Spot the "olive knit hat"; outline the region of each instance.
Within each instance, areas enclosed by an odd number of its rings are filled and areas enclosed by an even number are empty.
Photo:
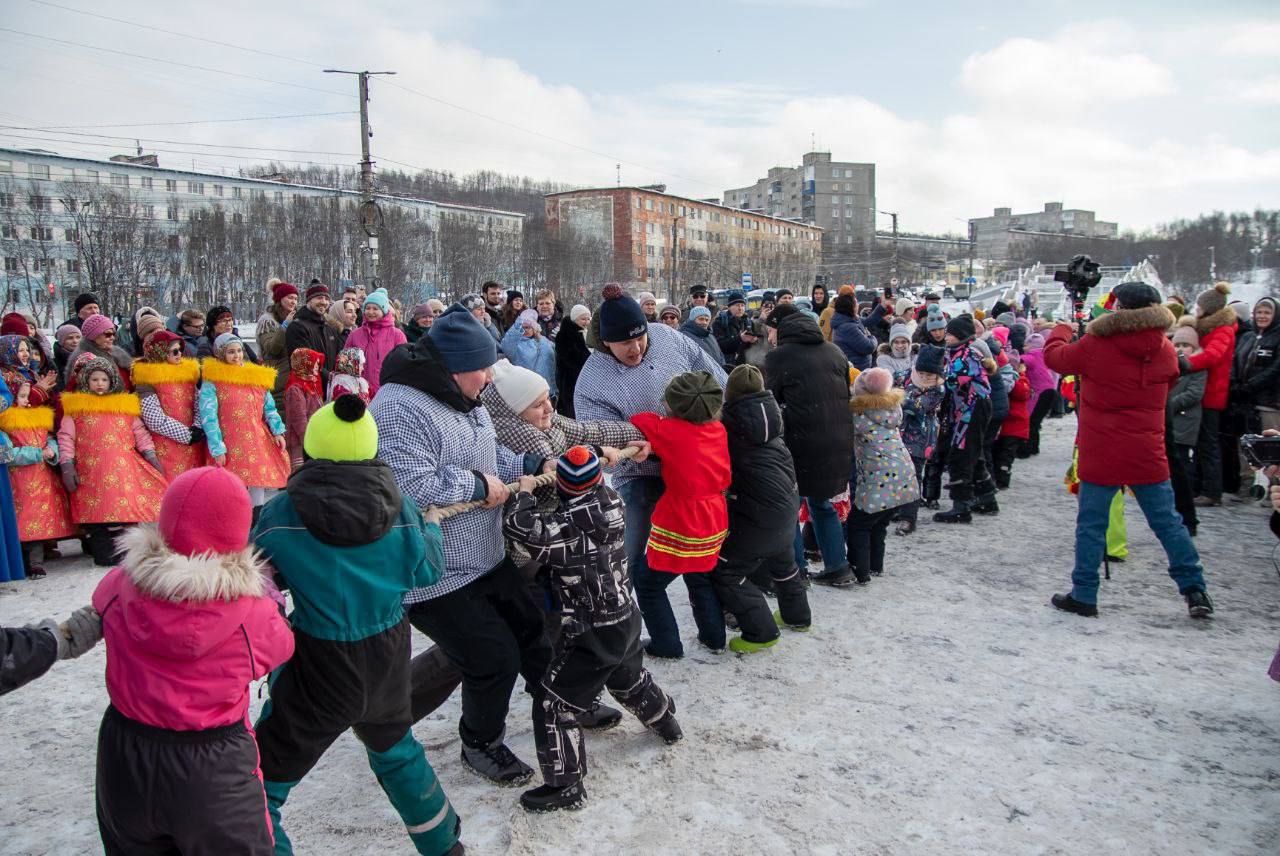
[[[310,458],[337,461],[349,461],[370,460],[377,456],[378,436],[377,426],[362,400],[356,395],[348,394],[340,396],[314,413],[307,425],[302,446]]]
[[[694,424],[701,424],[713,421],[719,418],[723,402],[723,392],[711,374],[705,371],[680,373],[670,381],[664,392],[664,400],[671,415]]]
[[[755,365],[744,364],[734,368],[729,375],[724,394],[724,403],[730,403],[745,396],[762,392],[764,388],[763,377],[761,371]]]

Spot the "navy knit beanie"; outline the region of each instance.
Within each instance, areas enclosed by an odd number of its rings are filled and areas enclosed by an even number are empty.
[[[602,293],[603,301],[598,311],[600,341],[607,342],[623,342],[638,338],[648,333],[648,322],[637,301],[624,293],[620,285],[612,283],[605,286]]]
[[[945,352],[943,348],[932,344],[923,344],[920,349],[914,367],[918,371],[942,375],[944,373],[945,357]]]
[[[456,374],[490,368],[497,360],[497,349],[495,341],[478,320],[459,304],[455,304],[451,309],[439,318],[428,331],[428,335],[443,357],[448,371]]]

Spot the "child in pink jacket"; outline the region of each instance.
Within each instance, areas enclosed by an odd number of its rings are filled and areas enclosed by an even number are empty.
[[[290,658],[295,647],[292,632],[270,594],[273,588],[248,542],[252,511],[247,491],[238,477],[224,469],[203,466],[177,476],[164,495],[157,525],[139,525],[120,538],[125,558],[100,581],[91,602],[100,615],[107,652],[106,683],[111,702],[102,721],[98,742],[96,795],[100,832],[106,853],[155,852],[163,846],[182,853],[272,854],[274,848],[254,735],[248,724],[249,684]]]

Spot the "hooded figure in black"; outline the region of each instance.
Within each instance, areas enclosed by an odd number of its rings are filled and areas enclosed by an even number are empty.
[[[556,382],[559,393],[556,404],[557,412],[570,419],[574,418],[574,392],[578,376],[591,352],[586,342],[583,329],[579,324],[577,319],[582,313],[576,305],[570,312],[569,318],[561,323],[555,339],[556,375]]]
[[[746,365],[735,368],[729,377],[721,419],[728,436],[732,478],[727,497],[730,530],[710,579],[723,606],[736,617],[742,636],[729,642],[730,649],[746,654],[774,644],[780,633],[756,580],[772,586],[777,595],[780,621],[796,630],[808,629],[811,619],[805,587],[794,557],[794,524],[799,506],[792,455],[783,441],[783,415],[773,395],[765,389],[762,375],[755,366]]]

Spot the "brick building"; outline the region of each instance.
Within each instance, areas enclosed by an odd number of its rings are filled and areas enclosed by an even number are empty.
[[[647,289],[670,300],[681,300],[693,284],[704,284],[711,288],[738,287],[745,272],[751,274],[753,288],[790,288],[798,294],[807,293],[821,262],[822,229],[780,217],[741,211],[710,200],[696,200],[666,193],[663,185],[586,189],[548,195],[546,199],[547,229],[566,254],[590,252],[593,246],[608,254],[601,275],[636,288]],[[557,287],[583,287],[585,278],[562,272]]]

